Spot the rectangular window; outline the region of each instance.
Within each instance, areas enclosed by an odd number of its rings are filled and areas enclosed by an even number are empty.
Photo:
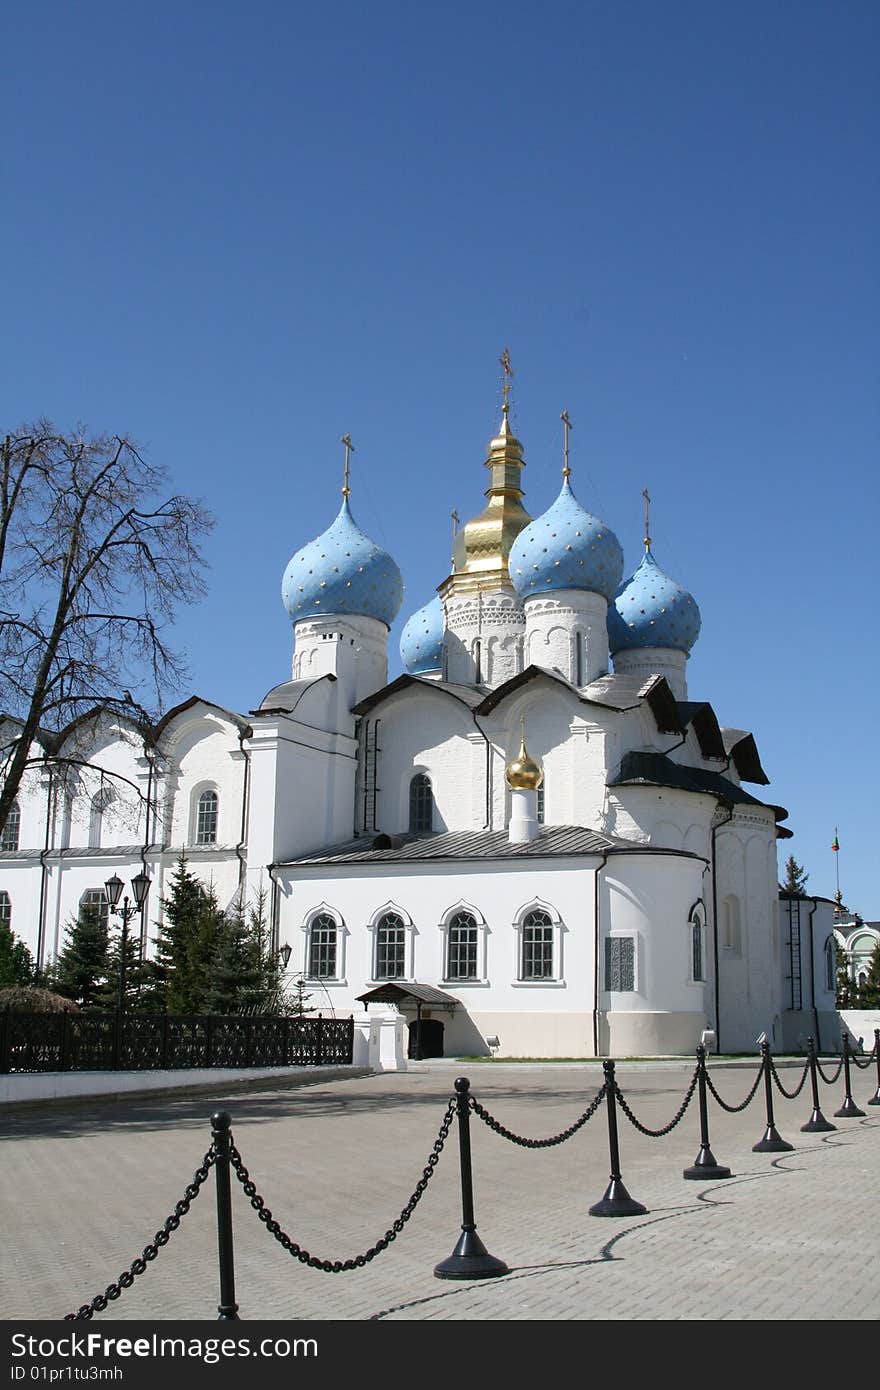
[[[449,934],[447,973],[447,980],[468,980],[477,978],[477,930],[476,924],[450,927]]]
[[[632,992],[635,987],[634,968],[635,942],[633,937],[612,937],[605,940],[605,987],[607,991]]]
[[[310,934],[309,975],[318,979],[334,979],[336,975],[336,942],[337,932],[335,924],[327,925],[320,921],[313,924]]]
[[[381,927],[377,933],[376,979],[391,979],[405,977],[405,927]]]
[[[537,924],[523,926],[522,955],[522,980],[553,979],[553,928],[551,924]]]

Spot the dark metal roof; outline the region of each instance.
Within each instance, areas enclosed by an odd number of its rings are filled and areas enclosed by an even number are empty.
[[[711,705],[706,702],[697,702],[677,701],[676,705],[682,727],[693,726],[703,757],[725,760],[727,753],[717,718]]]
[[[769,780],[761,764],[757,746],[752,733],[742,730],[730,728],[723,728],[721,733],[726,753],[732,758],[740,779],[762,785],[769,785]]]
[[[407,999],[453,1010],[461,1005],[461,1001],[433,986],[416,983],[399,984],[393,981],[388,981],[356,997],[360,1003],[390,1003],[399,1004]]]
[[[321,853],[287,861],[287,866],[311,866],[351,863],[412,862],[435,860],[536,858],[546,856],[600,855],[617,849],[632,848],[629,842],[614,839],[584,827],[572,826],[544,826],[535,840],[524,844],[511,844],[506,829],[491,831],[468,831],[423,835],[362,836]],[[380,848],[371,848],[375,840],[379,840]]]
[[[485,691],[477,687],[435,680],[404,674],[366,698],[353,707],[352,713],[359,716],[367,714],[388,698],[410,687],[416,686],[443,693],[457,699],[473,709],[480,705],[485,696]]]
[[[646,752],[630,752],[623,757],[618,774],[608,782],[608,786],[633,785],[657,785],[690,792],[711,794],[730,805],[742,804],[766,807],[773,810],[776,820],[786,819],[788,813],[784,808],[763,802],[718,773],[679,764],[660,753]]]

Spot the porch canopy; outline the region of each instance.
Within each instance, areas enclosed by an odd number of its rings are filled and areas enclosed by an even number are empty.
[[[433,986],[416,983],[399,984],[393,981],[388,981],[375,987],[357,998],[366,1007],[371,1003],[388,1003],[406,1007],[415,1007],[420,1019],[423,1004],[453,1012],[457,1007],[461,1007],[461,1002],[447,993]]]

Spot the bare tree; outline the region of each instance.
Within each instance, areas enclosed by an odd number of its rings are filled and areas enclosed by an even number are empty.
[[[146,462],[128,436],[89,437],[81,430],[65,436],[44,419],[3,438],[0,458],[0,707],[20,724],[20,732],[0,750],[0,830],[4,826],[29,761],[37,734],[58,732],[82,712],[99,704],[145,723],[163,708],[165,690],[178,688],[185,670],[181,657],[166,644],[165,631],[180,604],[193,602],[204,593],[201,541],[214,522],[198,501],[177,494],[162,498],[166,471]]]

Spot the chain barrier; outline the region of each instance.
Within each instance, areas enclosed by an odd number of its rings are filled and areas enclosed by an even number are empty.
[[[864,1069],[870,1067],[875,1059],[876,1045],[869,1054],[866,1054],[863,1060],[859,1060],[858,1055],[853,1052],[850,1053],[850,1058],[857,1068]]]
[[[688,1108],[693,1097],[697,1085],[699,1074],[699,1067],[694,1072],[688,1089],[677,1113],[667,1125],[657,1130],[652,1129],[642,1124],[637,1118],[629,1106],[619,1086],[615,1086],[616,1097],[624,1113],[635,1128],[643,1134],[649,1137],[663,1137],[672,1131],[682,1119]]]
[[[839,1061],[837,1068],[833,1076],[827,1077],[817,1056],[816,1061],[817,1071],[825,1084],[830,1085],[834,1085],[840,1077],[844,1065],[843,1058]]]
[[[273,1217],[263,1197],[259,1195],[239,1152],[232,1142],[230,1149],[230,1162],[245,1193],[267,1230],[290,1255],[309,1267],[329,1273],[340,1273],[363,1267],[390,1245],[408,1222],[425,1191],[436,1168],[456,1112],[457,1101],[454,1096],[448,1103],[444,1118],[420,1179],[411,1197],[383,1237],[362,1254],[342,1261],[331,1261],[314,1256],[294,1241]]]
[[[181,1220],[188,1212],[216,1161],[216,1153],[213,1147],[206,1154],[202,1163],[195,1172],[192,1183],[187,1186],[183,1197],[176,1203],[174,1211],[165,1221],[162,1229],[155,1234],[153,1241],[144,1248],[142,1256],[134,1258],[128,1270],[122,1272],[115,1283],[109,1284],[103,1293],[98,1293],[89,1303],[81,1305],[77,1311],[66,1314],[64,1320],[90,1320],[95,1313],[104,1311],[110,1302],[119,1298],[122,1292],[133,1284],[136,1277],[145,1273],[149,1263],[156,1259],[161,1248],[168,1244],[171,1234],[179,1228]]]
[[[552,1137],[541,1139],[536,1139],[518,1135],[508,1129],[471,1096],[470,1103],[471,1109],[489,1128],[503,1137],[520,1146],[533,1149],[553,1147],[562,1143],[571,1137],[590,1120],[605,1098],[607,1087],[604,1083],[585,1112],[567,1129]]]
[[[805,1064],[802,1076],[799,1083],[796,1088],[792,1091],[787,1090],[783,1085],[777,1072],[775,1064],[771,1056],[769,1062],[773,1080],[781,1094],[787,1099],[792,1100],[798,1097],[804,1087],[809,1070],[809,1061]]]
[[[763,1062],[762,1062],[750,1091],[741,1104],[733,1105],[726,1103],[717,1090],[707,1068],[706,1075],[707,1085],[713,1096],[722,1109],[731,1114],[744,1111],[754,1098],[761,1080],[763,1069]]]

